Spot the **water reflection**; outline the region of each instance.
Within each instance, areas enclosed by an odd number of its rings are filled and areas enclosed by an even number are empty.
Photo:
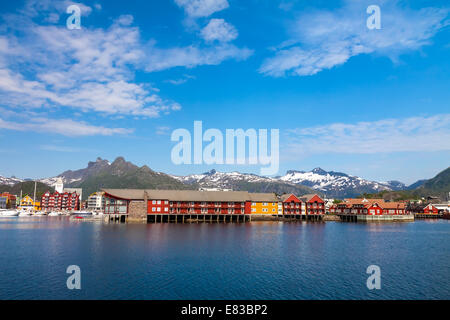
[[[450,240],[449,221],[380,224],[342,223],[284,223],[264,222],[241,224],[111,224],[71,221],[67,218],[19,218],[0,219],[0,271],[0,299],[20,298],[69,299],[279,299],[450,299],[450,252],[445,244]],[[65,289],[65,268],[73,263],[82,268],[84,291],[73,293]],[[369,292],[365,285],[367,267],[372,264],[380,265],[383,273],[383,290],[377,293]],[[425,265],[428,272],[422,273]]]

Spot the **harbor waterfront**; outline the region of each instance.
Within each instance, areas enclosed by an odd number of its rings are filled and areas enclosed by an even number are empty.
[[[393,222],[373,223],[313,222],[265,222],[214,224],[138,224],[83,222],[64,217],[48,217],[0,217],[0,270],[0,299],[256,299],[450,299],[450,251],[446,245],[450,240],[450,221],[441,219],[419,220],[412,223]],[[368,290],[366,268],[374,264],[381,268],[382,290]],[[67,278],[66,267],[77,264],[81,270],[81,290],[68,290],[66,284]]]

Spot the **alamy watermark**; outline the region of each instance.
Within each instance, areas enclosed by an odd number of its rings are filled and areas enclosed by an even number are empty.
[[[75,265],[71,265],[67,267],[66,272],[67,274],[71,274],[68,278],[66,282],[67,288],[70,290],[81,290],[81,270],[79,266]]]
[[[202,121],[194,121],[193,138],[190,131],[186,129],[177,129],[172,132],[171,141],[178,142],[172,149],[171,156],[172,162],[177,165],[184,164],[205,164],[209,165],[213,164],[242,165],[256,165],[267,166],[260,168],[260,175],[274,175],[278,173],[279,167],[279,129],[270,129],[270,154],[269,156],[268,129],[248,129],[245,131],[242,129],[226,129],[225,135],[219,129],[207,129],[203,134],[203,125]],[[209,142],[204,148],[203,142]]]
[[[366,284],[368,289],[371,290],[380,290],[381,288],[381,268],[376,265],[372,265],[367,268],[367,269],[366,273],[370,275],[368,279]]]
[[[71,5],[67,7],[66,12],[66,13],[71,14],[67,19],[66,21],[66,25],[69,30],[77,29],[81,29],[81,10],[79,6],[75,5]]]
[[[379,6],[377,5],[369,5],[366,11],[368,15],[369,13],[370,15],[366,22],[367,28],[370,30],[379,29],[377,30],[381,29],[381,10]]]

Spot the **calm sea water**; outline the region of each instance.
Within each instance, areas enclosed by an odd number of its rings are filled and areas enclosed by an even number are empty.
[[[0,299],[450,299],[450,221],[440,220],[403,223],[364,224],[331,222],[323,223],[274,223],[266,222],[246,224],[165,224],[137,225],[72,222],[65,218],[0,218]],[[369,265],[377,265],[381,267],[382,289],[378,291],[369,291],[366,286],[367,277],[366,270]],[[78,265],[81,269],[81,290],[68,290],[66,268],[70,265]]]

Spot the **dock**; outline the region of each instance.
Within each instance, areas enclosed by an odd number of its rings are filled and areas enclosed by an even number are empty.
[[[238,223],[246,223],[260,221],[270,221],[299,222],[303,221],[316,222],[324,221],[324,215],[283,215],[251,214],[170,214],[150,214],[146,217],[137,219],[129,216],[128,214],[107,214],[103,216],[103,221],[109,223],[146,223],[150,224],[163,223]]]
[[[344,214],[340,214],[342,215],[338,215],[341,221],[346,222],[399,222],[403,222],[401,221],[408,222],[416,220],[413,214],[403,215],[366,215]]]

